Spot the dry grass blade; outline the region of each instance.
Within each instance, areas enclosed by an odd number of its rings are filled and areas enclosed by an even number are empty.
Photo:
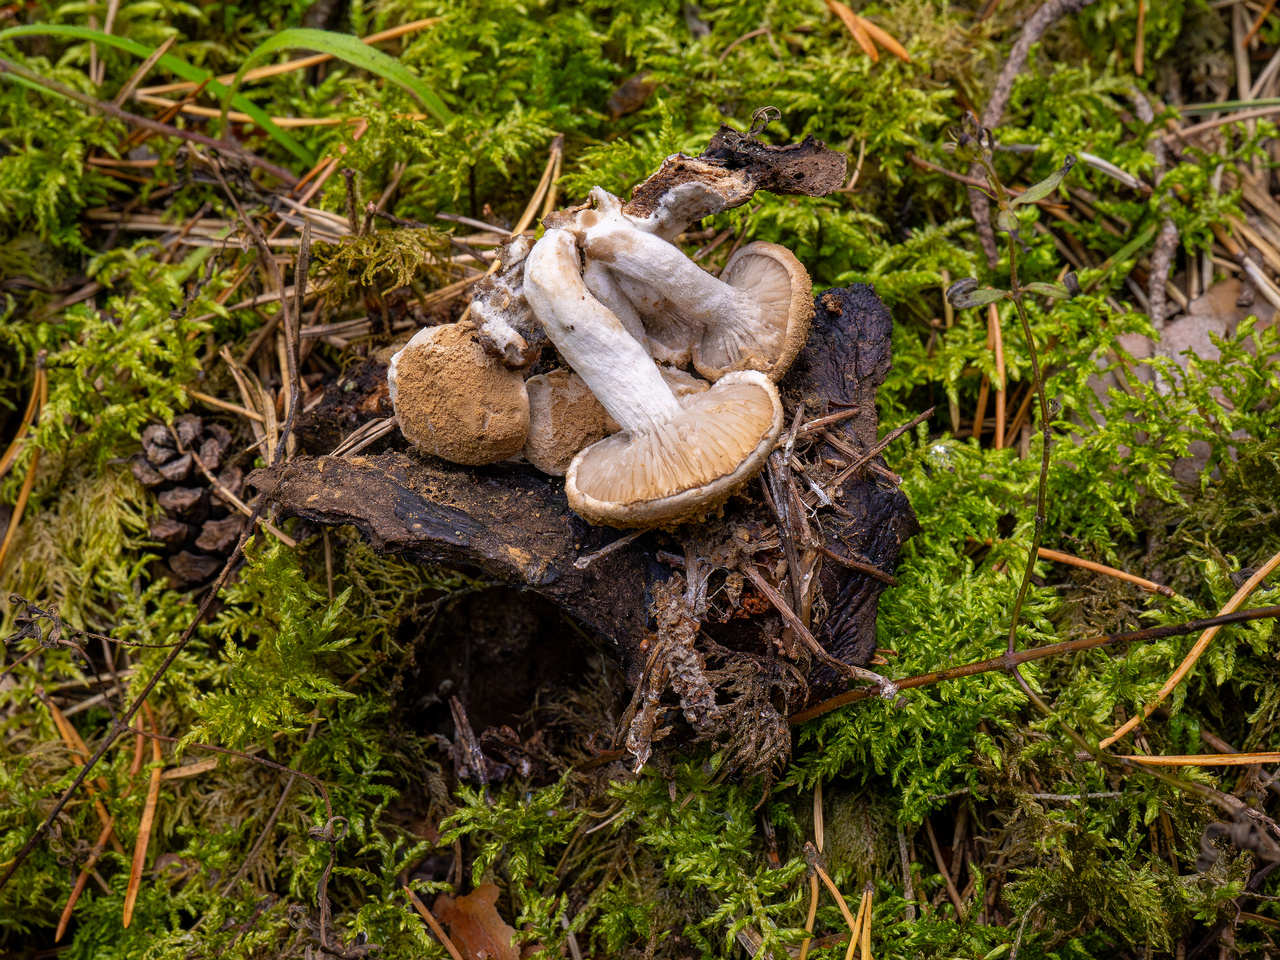
[[[1186,657],[1158,692],[1154,700],[1144,706],[1141,711],[1115,731],[1112,735],[1099,743],[1099,747],[1104,749],[1130,732],[1155,711],[1159,705],[1184,679],[1207,648],[1221,627],[1214,626],[1205,630]],[[1280,566],[1280,552],[1273,556],[1247,580],[1227,602],[1220,611],[1220,615],[1234,613],[1266,578]]]
[[[410,900],[416,910],[451,956],[452,960],[463,960],[462,956],[434,917],[412,890],[406,885],[401,888]]]
[[[162,753],[159,739],[152,739],[152,759],[153,763],[148,790],[138,830],[123,911],[122,926],[127,929],[130,924],[140,888],[145,861],[157,808],[162,777]],[[148,704],[144,702],[143,706],[147,714],[152,733],[158,733],[153,712]]]
[[[139,92],[134,94],[135,101],[186,115],[210,119],[221,117],[221,111],[215,108],[203,107],[193,103],[172,100],[146,93]],[[281,129],[290,129],[335,126],[358,123],[360,118],[330,118],[308,117],[301,118],[278,116],[274,116],[269,119]],[[257,123],[256,119],[248,114],[238,111],[228,111],[227,119],[235,123],[252,124]]]
[[[552,142],[549,158],[537,188],[517,223],[510,232],[514,235],[519,234],[529,227],[538,211],[541,204],[551,188],[556,172],[559,168],[563,152],[564,138],[563,134],[556,134]],[[494,274],[501,266],[500,260],[494,259],[484,276]],[[471,305],[469,304],[460,317],[459,322],[465,321],[470,317]]]
[[[277,64],[253,69],[245,73],[242,81],[259,80],[314,66],[335,59],[331,54],[317,54]],[[442,17],[432,17],[410,22],[360,39],[364,44],[372,44],[394,39],[441,23]],[[192,82],[182,82],[143,88],[142,94],[155,94],[197,91],[198,85]],[[218,82],[224,85],[230,84],[235,78],[235,74],[228,74],[217,78]]]
[[[1039,556],[1044,559],[1088,570],[1132,583],[1150,592],[1154,592],[1170,598],[1175,598],[1179,595],[1170,588],[1138,576],[1101,564],[1058,551],[1041,547],[1038,552]]]
[[[194,389],[189,386],[183,386],[187,393],[194,399],[206,405],[243,416],[258,423],[265,422],[262,415],[245,407],[226,401]]]
[[[179,34],[175,33],[165,39],[162,44],[151,53],[139,66],[126,84],[121,88],[112,102],[117,106],[122,106],[126,100],[132,96],[140,83],[155,65],[169,50],[178,38]],[[193,89],[197,85],[191,84]]]

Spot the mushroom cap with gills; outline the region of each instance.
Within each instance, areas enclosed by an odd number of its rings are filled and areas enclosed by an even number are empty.
[[[577,374],[563,369],[529,378],[525,383],[529,399],[530,421],[528,436],[523,451],[527,460],[541,472],[555,476],[563,476],[575,455],[586,447],[617,431],[619,427]]]
[[[481,465],[506,459],[522,451],[529,430],[529,402],[522,376],[485,352],[478,341],[477,330],[471,323],[455,323],[421,329],[391,361],[388,371],[388,385],[402,434],[418,448],[452,462],[467,465]]]
[[[707,390],[680,398],[681,413],[656,429],[618,433],[585,449],[574,458],[566,475],[566,492],[571,508],[592,523],[628,528],[673,525],[702,516],[719,507],[762,468],[781,432],[784,418],[776,387],[763,373],[748,371],[728,374]]]
[[[731,257],[721,275],[721,281],[738,290],[748,291],[759,305],[759,324],[749,327],[731,322],[707,322],[703,337],[693,345],[692,357],[695,368],[703,376],[714,381],[735,370],[751,369],[761,371],[776,381],[787,371],[806,341],[814,312],[811,281],[804,267],[790,251],[778,244],[756,241],[743,247]]]
[[[590,192],[595,208],[577,213],[578,234],[587,259],[602,264],[617,278],[617,286],[639,313],[645,325],[648,349],[658,359],[681,366],[689,358],[701,375],[713,381],[732,371],[757,370],[777,381],[786,371],[806,339],[813,312],[809,275],[791,252],[776,244],[755,241],[738,251],[726,265],[723,279],[717,279],[688,258],[677,246],[641,229],[625,215],[617,198],[598,188]]]

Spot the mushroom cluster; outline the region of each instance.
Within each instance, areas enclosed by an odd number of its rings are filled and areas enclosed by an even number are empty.
[[[471,319],[421,331],[392,359],[387,378],[402,432],[418,448],[454,462],[478,466],[521,454],[544,473],[564,476],[569,506],[591,523],[630,528],[674,525],[716,509],[761,469],[781,434],[783,413],[776,385],[805,341],[813,312],[809,274],[789,250],[771,243],[751,242],[732,255],[718,279],[700,267],[671,242],[694,221],[746,202],[760,185],[750,169],[705,159],[676,155],[635,191],[630,204],[596,187],[585,204],[546,216],[541,239],[513,238],[499,250],[500,269],[477,284]],[[567,368],[529,376],[548,339]],[[811,192],[814,188],[777,187],[776,192]]]

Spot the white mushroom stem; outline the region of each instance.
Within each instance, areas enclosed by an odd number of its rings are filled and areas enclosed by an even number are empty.
[[[588,260],[583,271],[582,279],[590,293],[618,318],[627,332],[642,345],[647,338],[644,323],[636,308],[620,287],[618,278],[612,275],[606,265],[596,261]]]
[[[617,316],[593,296],[582,278],[579,256],[573,234],[564,229],[551,229],[536,243],[526,262],[525,293],[535,315],[558,350],[623,430],[634,434],[657,430],[680,414],[681,408],[643,344],[627,330]]]
[[[654,297],[666,300],[677,310],[686,324],[715,329],[731,323],[743,339],[777,336],[759,301],[748,290],[740,290],[712,276],[692,261],[677,247],[658,236],[642,229],[622,212],[619,199],[596,187],[591,194],[596,206],[594,218],[584,218],[583,245],[588,261],[601,263],[612,272],[652,291]]]

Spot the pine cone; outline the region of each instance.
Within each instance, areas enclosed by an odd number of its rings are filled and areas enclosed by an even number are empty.
[[[150,424],[141,434],[142,451],[132,461],[132,472],[142,485],[154,491],[158,505],[166,514],[151,521],[150,535],[167,558],[158,571],[169,577],[176,587],[199,584],[215,576],[238,541],[245,524],[245,516],[210,483],[201,464],[231,496],[240,497],[245,471],[228,456],[234,437],[225,426],[190,413],[176,417],[171,429],[163,424]]]

